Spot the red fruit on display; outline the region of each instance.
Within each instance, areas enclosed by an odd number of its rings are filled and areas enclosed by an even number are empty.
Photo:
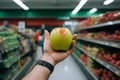
[[[84,62],[85,65],[87,65],[87,57],[84,53],[80,55],[80,59]]]
[[[112,58],[115,59],[117,59],[117,54],[115,52],[113,55],[112,53]]]
[[[105,68],[92,68],[91,72],[92,71],[95,75],[97,75],[98,78],[100,78],[100,80],[119,80],[120,78],[120,77],[119,77],[109,70]]]
[[[120,59],[118,53],[114,53],[102,51],[101,53],[97,54],[98,57],[105,61],[108,61],[109,63],[117,68],[119,68],[120,64]]]
[[[112,60],[111,63],[113,65],[117,62],[114,60]]]
[[[118,66],[120,64],[119,61],[116,61],[116,65]]]

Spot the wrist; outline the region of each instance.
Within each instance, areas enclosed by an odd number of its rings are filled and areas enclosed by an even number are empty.
[[[44,67],[45,67],[50,70],[51,74],[53,72],[54,68],[54,66],[48,62],[44,60],[38,60],[36,64],[41,65]]]
[[[56,64],[52,57],[48,54],[44,53],[41,59],[42,60],[46,61],[52,65],[55,66]]]

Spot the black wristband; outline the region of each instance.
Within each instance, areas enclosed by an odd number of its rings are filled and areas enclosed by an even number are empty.
[[[39,60],[39,62],[38,60],[36,64],[38,64],[48,68],[50,71],[52,73],[54,69],[54,66],[46,61],[42,60]]]

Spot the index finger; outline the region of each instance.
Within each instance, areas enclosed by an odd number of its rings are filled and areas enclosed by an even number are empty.
[[[76,40],[77,36],[77,34],[74,34],[72,37],[73,40]]]
[[[75,46],[76,41],[74,39],[72,42],[71,48],[67,51],[67,55],[70,55],[72,52]]]

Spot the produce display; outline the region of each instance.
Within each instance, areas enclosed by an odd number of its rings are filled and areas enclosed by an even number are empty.
[[[82,55],[81,53],[80,58],[84,63],[86,66],[87,64],[87,55],[83,54]]]
[[[100,80],[120,80],[120,77],[119,77],[112,72],[101,65],[89,57],[88,56],[87,57],[84,53],[80,55],[80,58],[91,72]],[[116,57],[115,54],[114,57]]]
[[[116,11],[111,12],[113,11],[110,12],[106,12],[105,14],[102,14],[104,15],[100,18],[99,23],[107,22],[107,21],[120,20],[120,10]]]
[[[114,73],[107,69],[103,67],[99,68],[92,68],[91,70],[95,75],[99,77],[100,80],[120,80],[120,77],[116,76]]]
[[[14,47],[19,46],[19,43],[17,39],[17,35],[16,37],[13,32],[9,30],[5,29],[0,29],[0,37],[1,49],[0,50],[12,48],[16,48]]]
[[[111,52],[111,48],[103,47],[99,45],[95,44],[91,44],[83,41],[79,41],[79,43],[77,43],[77,47],[78,46],[84,50],[88,52],[88,54],[92,55],[90,56],[95,56],[95,57],[100,59],[105,62],[111,65],[119,70],[120,68],[120,51],[119,51],[115,49],[114,48]],[[99,72],[99,69],[98,68],[102,67],[101,66],[100,64],[96,63],[96,61],[95,61],[89,57],[87,56],[87,62],[86,60],[86,56],[87,55],[83,54],[79,56],[81,57],[80,58],[90,70],[97,67],[97,69],[94,69],[96,70],[98,69]],[[109,70],[107,70],[106,75],[108,71],[109,72],[113,74],[111,77],[111,78],[114,77],[115,77],[115,80],[119,80],[118,76],[114,74],[114,73]],[[107,76],[107,79],[101,77],[105,77],[100,75],[102,74],[99,74],[95,73],[98,75],[96,76],[101,76],[100,79],[101,80],[107,80],[108,78]],[[97,71],[94,72],[94,71],[93,69],[93,74],[94,73]]]
[[[70,48],[72,41],[72,33],[68,30],[70,29],[64,28],[55,28],[55,30],[54,28],[50,34],[50,43],[51,47],[55,50],[68,50]]]
[[[112,50],[114,51],[110,51],[111,49],[110,50],[106,48],[107,49],[101,48],[103,47],[87,44],[89,45],[81,44],[83,45],[82,48],[92,55],[93,55],[98,57],[106,62],[107,62],[119,69],[120,69],[120,52],[118,51]]]
[[[77,56],[79,56],[83,54],[83,52],[79,51],[77,50],[79,49],[74,48],[74,51]]]
[[[12,65],[19,57],[20,59],[20,44],[18,40],[17,41],[17,37],[16,34],[15,36],[13,32],[7,29],[1,28],[0,31],[0,36],[2,40],[1,42],[0,53],[2,56],[1,57],[2,63],[0,63],[0,65],[4,66],[5,67],[10,67],[10,65]]]
[[[101,15],[95,16],[90,17],[85,20],[81,22],[80,23],[80,28],[89,27],[91,27],[93,25],[106,22],[110,21],[119,20],[120,20],[120,10],[116,11],[107,12]]]
[[[88,38],[100,40],[105,40],[115,42],[120,42],[120,30],[114,30],[116,31],[111,32],[113,33],[104,31],[96,32],[92,32],[84,31],[80,33],[80,37],[84,38]]]
[[[83,54],[80,57],[80,59],[84,62],[88,69],[92,71],[92,73],[87,70],[87,69],[85,70],[91,74],[93,73],[97,76],[98,80],[120,80],[120,50],[119,52],[120,46],[120,27],[119,29],[120,22],[119,24],[120,18],[120,10],[116,11],[113,11],[104,13],[104,14],[87,18],[87,19],[80,22],[80,28],[82,28],[78,30],[79,34],[78,41],[76,45],[77,46],[76,48],[81,52],[82,50]],[[93,75],[92,78],[96,79]],[[87,62],[86,59],[86,54],[87,56]]]
[[[11,80],[16,74],[17,73],[19,72],[29,59],[27,57],[25,58],[20,60],[12,66],[11,67],[6,69],[7,68],[3,69],[0,69],[0,80]]]
[[[12,76],[13,78],[14,76],[20,69],[17,63],[16,64],[11,67],[12,68],[6,69],[0,69],[0,80],[11,80]]]
[[[6,54],[2,55],[2,58],[3,62],[1,64],[2,68],[4,65],[4,67],[8,67],[8,68],[13,64],[19,59],[20,59],[20,49],[16,49],[13,51],[9,52]]]
[[[94,56],[95,56],[101,52],[105,50],[101,47],[97,45],[93,45],[87,44],[89,45],[85,44],[82,44],[82,47],[79,48],[81,48],[89,53]]]
[[[80,28],[89,27],[91,26],[99,23],[100,17],[102,17],[102,15],[97,15],[99,16],[94,16],[90,17],[85,20],[81,21],[79,25],[80,25]]]
[[[106,61],[117,68],[120,69],[120,53],[115,53],[104,51],[103,51],[99,53],[98,52],[97,56],[102,59]]]
[[[25,53],[26,55],[28,51],[29,52],[33,50],[34,49],[30,46],[32,46],[32,42],[31,38],[27,35],[23,34],[19,34],[19,35],[14,33],[14,32],[9,29],[5,28],[0,28],[0,80],[12,80],[12,79],[16,74],[17,73],[22,69],[22,65],[23,67],[25,63],[26,64],[27,59],[21,62],[21,57],[22,59]],[[23,74],[22,72],[21,74]]]

